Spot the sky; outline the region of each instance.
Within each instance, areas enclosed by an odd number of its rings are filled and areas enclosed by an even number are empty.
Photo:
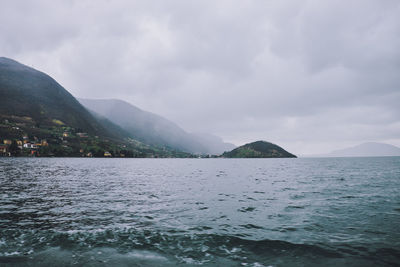
[[[8,57],[49,74],[77,98],[115,98],[124,100],[142,109],[156,113],[173,121],[189,132],[211,133],[237,145],[258,140],[274,142],[293,153],[302,155],[323,153],[371,141],[400,145],[400,0],[303,0],[284,1],[280,0],[236,1],[221,0],[209,1],[179,0],[139,1],[129,0],[63,1],[45,0],[25,1],[3,0],[0,9],[0,56]]]

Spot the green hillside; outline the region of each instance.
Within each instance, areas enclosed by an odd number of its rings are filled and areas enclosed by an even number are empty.
[[[0,114],[0,154],[11,155],[60,156],[74,156],[163,157],[186,157],[190,154],[144,144],[134,139],[129,133],[105,118],[94,116],[75,99],[72,95],[53,79],[44,73],[7,58],[0,57],[0,93],[1,97]]]
[[[75,98],[53,79],[46,74],[7,58],[0,58],[0,93],[2,97],[2,105],[0,105],[0,115],[7,116],[29,117],[35,122],[37,126],[52,126],[56,122],[64,124],[90,134],[99,134],[103,136],[114,136],[109,132],[103,128]]]
[[[237,148],[232,150],[233,151],[223,153],[221,157],[230,158],[296,158],[296,156],[288,152],[282,148],[274,144],[264,141],[257,141],[252,143],[246,144]]]

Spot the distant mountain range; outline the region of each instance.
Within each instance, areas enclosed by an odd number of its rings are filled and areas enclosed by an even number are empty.
[[[52,78],[44,73],[19,63],[11,59],[0,57],[0,94],[1,98],[0,111],[0,140],[3,144],[1,148],[1,154],[16,155],[76,156],[120,156],[143,157],[186,157],[191,155],[187,153],[181,153],[175,148],[161,148],[135,140],[130,133],[126,131],[106,118],[95,117],[84,107],[66,90]]]
[[[338,150],[333,151],[327,154],[315,155],[317,157],[363,157],[394,156],[400,156],[400,148],[392,145],[388,144],[373,142],[367,142],[356,146]]]
[[[296,158],[296,156],[288,152],[282,148],[274,144],[264,141],[258,141],[250,143],[241,146],[236,148],[229,152],[222,153],[222,157],[229,158]]]
[[[2,154],[25,155],[31,153],[36,155],[59,156],[108,155],[112,156],[169,157],[186,157],[195,154],[218,154],[233,149],[235,145],[223,142],[221,138],[207,134],[194,134],[188,133],[174,123],[158,115],[140,109],[122,100],[108,99],[102,100],[80,99],[80,102],[52,78],[46,74],[8,58],[0,57],[0,93],[1,97],[0,114],[0,142],[5,144],[0,149]]]
[[[236,147],[232,144],[226,143],[220,138],[209,134],[191,134],[186,132],[176,124],[156,114],[142,110],[125,101],[114,99],[79,99],[80,103],[95,114],[99,115],[113,122],[129,133],[132,137],[144,143],[159,146],[163,146],[191,153],[200,154],[220,154]]]
[[[142,110],[124,101],[115,99],[76,99],[56,81],[46,74],[11,59],[0,57],[0,155],[26,156],[31,155],[39,156],[136,157],[193,157],[197,155],[221,155],[225,157],[262,158],[285,157],[297,157],[274,144],[260,140],[237,148],[232,144],[226,143],[220,138],[210,134],[188,133],[173,122],[156,114]]]

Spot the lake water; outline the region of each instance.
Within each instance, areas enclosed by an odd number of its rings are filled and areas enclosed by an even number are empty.
[[[400,157],[373,158],[279,159],[93,159],[71,158],[0,158],[0,266],[190,266],[194,265],[217,266],[400,266]]]

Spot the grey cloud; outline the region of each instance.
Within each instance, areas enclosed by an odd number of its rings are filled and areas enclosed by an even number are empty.
[[[9,1],[0,12],[0,53],[33,66],[50,74],[77,97],[94,98],[119,98],[127,100],[143,109],[160,114],[176,122],[187,130],[213,133],[238,144],[256,139],[264,139],[280,143],[298,153],[316,153],[339,146],[366,141],[388,141],[400,145],[399,107],[400,97],[400,19],[400,5],[399,1],[357,0],[344,2],[336,1],[241,1],[120,1],[67,1],[56,4],[52,1]]]
[[[0,46],[1,52],[7,54],[15,54],[51,50],[61,45],[78,34],[79,30],[78,25],[73,19],[73,13],[70,8],[73,7],[67,2],[56,3],[55,1],[4,1],[0,10],[0,33],[1,31]]]

